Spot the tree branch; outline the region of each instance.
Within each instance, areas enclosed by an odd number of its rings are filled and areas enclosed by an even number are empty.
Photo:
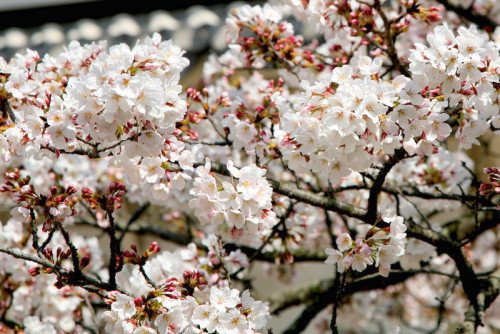
[[[187,245],[190,243],[194,243],[198,249],[208,250],[200,241],[194,239],[188,235],[180,234],[152,225],[133,228],[128,231],[139,235],[150,234],[167,241],[173,242],[179,245]],[[230,252],[238,249],[243,253],[249,257],[255,256],[253,260],[275,263],[280,254],[279,252],[258,252],[258,249],[229,242],[225,242],[223,246],[226,251]],[[319,251],[303,249],[298,249],[290,253],[294,258],[294,262],[324,262],[327,258],[323,251]],[[97,228],[101,228],[98,225],[85,222],[77,222],[76,224],[90,226]],[[116,226],[116,231],[121,231],[120,227]]]
[[[150,204],[149,202],[148,202],[137,209],[132,215],[129,219],[126,225],[123,229],[117,242],[121,245],[122,242],[126,234],[130,228],[133,223],[138,220],[145,211],[149,208]]]
[[[274,192],[302,202],[328,210],[336,212],[340,214],[344,214],[350,217],[356,218],[363,220],[366,214],[364,210],[333,198],[327,198],[309,191],[300,189],[283,183],[270,178],[267,178]],[[211,170],[223,175],[229,176],[230,174],[226,166],[220,163],[212,162],[211,165]],[[196,167],[204,164],[195,164]]]
[[[480,280],[480,290],[477,296],[477,303],[475,304],[471,302],[466,312],[464,321],[458,327],[455,332],[457,334],[471,334],[476,333],[477,327],[481,325],[484,317],[484,311],[493,303],[500,293],[500,270],[498,270],[488,278]]]
[[[461,6],[455,5],[451,3],[447,0],[435,0],[439,3],[443,5],[446,9],[454,12],[458,15],[475,24],[480,28],[485,30],[489,32],[493,32],[498,24],[486,16],[478,13],[472,10],[472,8],[465,8]]]
[[[109,284],[96,279],[87,275],[82,274],[76,279],[74,271],[61,267],[52,263],[47,260],[38,258],[38,257],[4,247],[0,247],[0,252],[11,255],[15,258],[21,259],[39,264],[46,268],[50,268],[59,277],[61,277],[66,284],[74,286],[79,286],[91,292],[96,292],[93,288],[88,286],[93,286],[108,291],[117,290],[125,294],[131,295],[131,294],[118,287],[113,287]]]
[[[393,155],[389,156],[389,159],[386,161],[376,177],[370,189],[367,210],[363,221],[371,225],[375,223],[378,217],[378,197],[382,189],[386,176],[395,165],[402,160],[408,157],[404,148],[400,148],[395,151]]]
[[[71,253],[71,257],[74,271],[75,279],[79,279],[82,274],[80,266],[80,263],[78,254],[77,249],[71,240],[69,233],[64,228],[61,223],[58,222],[57,225],[62,234],[66,244],[70,249]]]
[[[333,279],[320,281],[317,285],[301,291],[302,295],[296,297],[300,298],[291,298],[288,294],[288,299],[284,299],[285,303],[278,305],[272,312],[272,314],[277,314],[290,306],[299,305],[306,301],[311,300],[299,317],[294,322],[284,333],[301,333],[319,312],[333,302],[331,297],[335,292],[335,285]],[[391,273],[388,278],[379,275],[362,278],[346,283],[344,293],[344,297],[362,291],[369,291],[377,289],[383,289],[392,285],[398,284],[415,275],[414,273]]]
[[[117,262],[117,257],[120,256],[120,246],[118,241],[116,237],[116,226],[114,220],[113,212],[108,210],[107,214],[109,222],[108,228],[106,229],[110,239],[110,261],[108,269],[109,271],[109,283],[111,287],[116,287],[116,277],[118,261]]]
[[[406,222],[408,236],[427,242],[436,247],[439,252],[445,253],[453,259],[458,270],[463,289],[470,302],[477,307],[477,297],[480,290],[480,282],[465,254],[461,247],[460,243],[454,241],[436,232],[429,229],[426,229],[415,223],[409,218]]]
[[[380,16],[384,24],[384,40],[387,45],[387,54],[391,60],[395,68],[401,73],[407,77],[411,77],[411,75],[407,68],[401,63],[398,57],[397,52],[395,46],[395,37],[391,32],[391,26],[393,22],[388,19],[383,10],[381,4],[379,0],[375,0],[373,6]]]

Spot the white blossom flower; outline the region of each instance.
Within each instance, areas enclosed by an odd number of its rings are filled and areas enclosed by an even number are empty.
[[[219,320],[222,325],[224,329],[224,333],[233,334],[244,334],[248,326],[246,319],[238,310],[232,309],[227,312],[228,313],[223,313],[219,315]]]
[[[139,171],[141,178],[145,179],[146,182],[151,183],[156,183],[165,173],[164,169],[161,166],[162,162],[160,158],[155,158],[147,157],[142,159]]]
[[[215,307],[208,305],[198,305],[194,310],[191,320],[193,323],[200,326],[200,328],[205,329],[209,332],[213,332],[217,324],[216,317],[218,313]]]
[[[235,289],[231,289],[227,287],[223,287],[220,289],[214,286],[212,286],[210,290],[210,303],[217,311],[221,312],[225,312],[229,308],[234,308],[240,301],[239,292]]]
[[[336,239],[336,243],[340,251],[343,252],[352,248],[352,240],[349,234],[347,233],[343,233]]]
[[[119,292],[116,296],[116,301],[111,304],[111,309],[117,314],[120,319],[127,319],[132,317],[137,311],[137,309],[135,305],[134,298],[128,296],[120,293]]]

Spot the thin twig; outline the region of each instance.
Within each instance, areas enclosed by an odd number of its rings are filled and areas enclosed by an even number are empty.
[[[150,285],[154,288],[157,288],[156,284],[151,280],[145,271],[144,267],[143,265],[139,265],[139,269],[142,275],[145,279],[149,285]]]
[[[80,263],[78,254],[76,246],[72,242],[69,234],[66,230],[62,225],[61,223],[57,222],[58,228],[61,232],[65,241],[66,245],[70,248],[71,255],[73,267],[76,279],[79,279],[82,274],[80,266]]]
[[[145,211],[149,208],[150,204],[149,202],[148,202],[137,209],[130,218],[127,223],[125,227],[124,227],[118,240],[118,244],[119,242],[120,246],[126,234],[129,230],[133,223],[137,221]]]
[[[125,294],[130,295],[130,293],[117,286],[113,287],[109,284],[84,274],[80,275],[78,280],[74,279],[74,271],[67,269],[50,262],[47,260],[39,258],[30,254],[23,253],[18,251],[3,247],[0,247],[0,252],[8,254],[16,258],[36,263],[43,266],[43,267],[52,269],[56,273],[58,277],[65,277],[65,283],[70,285],[79,286],[91,292],[95,292],[94,286],[95,287],[109,291],[117,290]]]

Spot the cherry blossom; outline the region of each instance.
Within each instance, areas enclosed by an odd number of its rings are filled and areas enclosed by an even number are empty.
[[[203,79],[192,88],[180,85],[189,63],[182,49],[155,33],[132,45],[95,42],[84,46],[73,40],[58,54],[41,55],[31,49],[8,60],[0,59],[0,143],[1,197],[6,217],[0,225],[0,332],[49,333],[267,333],[279,322],[287,322],[288,332],[369,332],[376,328],[385,333],[428,332],[494,333],[498,328],[498,222],[500,173],[495,161],[496,133],[500,126],[499,100],[499,33],[494,14],[498,7],[490,1],[471,1],[466,14],[455,0],[439,6],[429,1],[319,1],[274,0],[262,5],[238,5],[226,18],[228,50],[210,55],[203,65]],[[303,263],[312,263],[329,277],[298,286],[293,282],[304,275]],[[269,296],[261,291],[260,279],[287,287]],[[279,314],[294,305],[307,306],[295,320]]]

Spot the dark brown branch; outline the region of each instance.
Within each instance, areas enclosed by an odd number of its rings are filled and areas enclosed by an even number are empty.
[[[455,333],[460,334],[471,334],[476,333],[477,327],[481,325],[484,317],[484,311],[493,303],[500,293],[500,269],[488,278],[480,280],[480,290],[477,296],[477,300],[476,304],[471,302],[465,314],[464,322],[461,323],[456,330]]]
[[[95,292],[92,286],[109,291],[117,290],[123,293],[130,295],[129,293],[118,287],[112,287],[107,283],[106,283],[84,274],[81,274],[79,278],[76,278],[73,271],[59,266],[52,263],[47,260],[39,258],[30,254],[23,253],[18,251],[3,247],[0,247],[0,252],[11,255],[15,258],[21,259],[39,264],[46,268],[52,269],[55,274],[59,277],[63,278],[63,280],[66,284],[74,286],[79,286],[91,292]]]
[[[475,226],[473,230],[465,234],[465,235],[464,239],[460,241],[461,245],[464,245],[474,240],[481,234],[486,231],[490,229],[492,229],[499,225],[500,225],[500,212],[498,211],[494,211],[491,216],[485,219],[476,226]]]
[[[41,257],[39,242],[38,229],[36,222],[36,218],[34,209],[31,207],[29,208],[30,214],[30,226],[32,238],[32,247],[36,250],[40,257]]]
[[[366,214],[363,220],[367,223],[371,225],[375,223],[378,217],[378,197],[381,192],[386,176],[395,165],[402,160],[407,157],[406,151],[402,148],[400,148],[395,151],[393,155],[389,156],[389,160],[386,161],[373,182],[370,188],[368,203]]]
[[[76,279],[80,278],[82,274],[80,266],[80,262],[76,246],[75,246],[71,240],[69,233],[64,228],[61,223],[58,222],[57,225],[62,234],[66,244],[70,249],[72,262],[74,271],[74,275]]]
[[[192,242],[196,244],[197,248],[207,250],[207,248],[199,241],[187,235],[177,233],[152,225],[131,228],[130,232],[139,235],[150,234],[167,241],[173,242],[180,245],[187,245]],[[223,245],[225,250],[229,252],[234,251],[238,249],[249,257],[255,256],[254,260],[275,263],[277,258],[280,256],[279,252],[257,252],[258,249],[252,247],[244,246],[228,242]],[[323,251],[315,251],[303,249],[299,249],[291,253],[294,258],[294,262],[324,262],[326,257]],[[77,222],[76,224],[101,228],[96,224],[85,222]],[[119,226],[115,226],[117,231],[121,230]]]
[[[394,195],[402,195],[410,197],[413,197],[430,200],[441,200],[443,199],[464,202],[467,201],[474,201],[478,200],[475,195],[457,194],[447,194],[441,192],[437,194],[435,193],[421,192],[416,188],[410,191],[403,189],[397,189],[390,187],[382,187],[382,191]],[[491,207],[496,206],[484,198],[478,198],[483,206]]]
[[[135,140],[141,136],[143,134],[141,133],[137,133],[136,135],[120,140],[115,143],[108,146],[102,148],[96,149],[97,157],[99,157],[99,153],[107,151],[116,147],[127,141]]]
[[[117,258],[120,254],[120,246],[118,241],[116,237],[116,226],[114,220],[113,212],[108,210],[107,214],[109,225],[106,230],[110,239],[110,260],[108,269],[109,273],[109,285],[112,287],[116,287],[116,283],[117,265],[118,263]]]
[[[435,0],[444,6],[447,10],[452,11],[463,18],[475,24],[480,28],[485,30],[489,32],[493,32],[498,24],[494,21],[489,18],[485,15],[480,14],[470,8],[465,8],[461,6],[452,4],[447,0]]]
[[[305,300],[310,302],[301,314],[294,322],[284,333],[301,333],[320,311],[333,302],[331,296],[335,293],[334,279],[321,281],[318,285],[316,289],[311,289],[297,299],[289,299],[285,305],[280,305],[271,312],[277,314],[290,306],[303,304]],[[379,275],[358,279],[354,281],[346,283],[344,295],[351,295],[357,292],[364,291],[370,291],[378,289],[383,289],[392,285],[398,284],[415,275],[414,273],[391,273],[388,278]]]
[[[13,123],[16,123],[17,119],[8,99],[2,99],[0,100],[1,106],[1,110],[7,110],[7,113]]]
[[[70,152],[63,149],[58,149],[52,145],[48,145],[41,148],[44,148],[54,153],[61,153],[68,154],[83,155],[88,157],[91,159],[96,159],[100,158],[100,153],[107,151],[116,147],[127,141],[134,140],[141,136],[141,133],[138,133],[137,135],[126,138],[116,142],[116,143],[110,145],[99,149],[98,146],[92,146],[91,148],[87,147],[78,147],[73,151]],[[91,144],[86,144],[89,145]]]
[[[56,229],[52,229],[49,233],[49,234],[46,239],[40,247],[40,250],[43,251],[48,245],[52,239],[56,231]]]
[[[451,282],[451,283],[449,287],[442,296],[443,297],[436,297],[436,299],[439,303],[438,310],[438,315],[436,323],[434,327],[434,328],[427,332],[427,334],[432,334],[436,333],[439,329],[443,321],[444,314],[446,310],[445,304],[448,299],[452,294],[459,280],[457,279],[453,279],[449,281]]]
[[[187,245],[193,241],[199,249],[208,249],[200,242],[194,240],[188,236],[169,231],[155,226],[144,226],[130,231],[139,234],[144,234],[148,233],[166,240],[182,245]],[[223,245],[224,249],[228,252],[239,250],[249,257],[255,256],[253,260],[275,263],[277,258],[279,258],[280,254],[279,252],[257,252],[258,249],[233,243],[228,242]],[[294,262],[323,262],[327,259],[323,251],[319,252],[302,249],[303,250],[296,250],[291,254],[294,258]]]
[[[330,328],[333,334],[338,334],[337,321],[337,316],[338,308],[341,304],[344,293],[346,283],[346,279],[348,274],[349,273],[345,272],[341,274],[337,273],[335,278],[334,289],[335,292],[333,305],[332,310],[332,315],[330,324]]]
[[[126,234],[129,230],[132,224],[139,219],[144,212],[149,208],[150,204],[149,202],[148,202],[137,209],[132,215],[128,221],[125,227],[124,227],[118,240],[118,244],[119,242],[120,246]]]
[[[97,143],[88,141],[77,135],[76,137],[78,141],[82,142],[90,146],[94,147],[98,147],[99,144]]]
[[[407,220],[406,224],[408,228],[407,232],[408,236],[424,241],[436,247],[438,252],[446,253],[448,255],[453,259],[458,270],[463,289],[469,300],[473,304],[477,306],[477,297],[480,285],[479,280],[461,247],[460,243],[454,241],[434,231],[422,227],[411,220]]]
[[[70,152],[66,151],[63,149],[58,149],[52,145],[48,145],[44,147],[41,147],[55,153],[72,154],[76,155],[80,155],[87,156],[90,158],[99,158],[99,156],[92,150],[87,148],[81,147],[77,147],[74,151]]]
[[[150,285],[154,288],[156,288],[156,284],[151,280],[145,271],[144,267],[143,265],[139,265],[139,269],[142,275],[149,285]]]
[[[395,46],[395,42],[396,36],[393,35],[391,29],[391,25],[395,22],[388,19],[383,9],[379,0],[376,0],[373,6],[374,8],[380,16],[384,24],[384,40],[387,45],[387,54],[391,60],[396,70],[398,71],[407,77],[411,77],[411,75],[407,68],[401,63],[396,50]]]
[[[267,178],[267,179],[274,191],[279,194],[284,195],[292,199],[298,200],[305,203],[331,211],[346,215],[350,217],[362,220],[365,218],[365,211],[334,198],[328,198],[311,192],[306,190],[302,190],[292,186]]]
[[[274,192],[302,202],[310,204],[327,210],[332,211],[362,220],[365,218],[365,211],[346,203],[333,198],[327,198],[309,191],[300,189],[275,180],[270,178],[267,178]],[[211,170],[217,173],[224,175],[229,176],[230,174],[226,166],[220,163],[212,162],[211,165]],[[195,164],[196,167],[204,164]]]

